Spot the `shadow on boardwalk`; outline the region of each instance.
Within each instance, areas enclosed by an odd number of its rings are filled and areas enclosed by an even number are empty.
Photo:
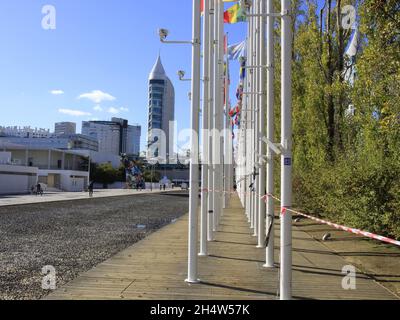
[[[170,299],[180,300],[201,299],[234,300],[240,299],[265,300],[277,299],[279,265],[273,269],[264,269],[265,250],[256,248],[256,239],[252,235],[239,201],[236,197],[232,199],[231,208],[225,210],[220,229],[216,234],[216,241],[209,243],[209,256],[199,258],[199,275],[202,283],[195,285],[189,285],[184,282],[187,270],[187,216],[157,232],[86,273],[49,296],[48,299]],[[295,299],[396,299],[395,295],[379,284],[370,276],[360,273],[357,277],[357,289],[352,291],[342,289],[342,268],[349,264],[343,257],[315,239],[296,225],[293,230],[294,241],[293,262],[293,295]],[[277,226],[275,243],[279,243],[279,224]],[[279,250],[275,250],[276,261],[279,261]]]

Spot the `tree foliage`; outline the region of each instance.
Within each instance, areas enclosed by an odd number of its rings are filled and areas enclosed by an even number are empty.
[[[101,165],[93,164],[91,166],[91,175],[90,173],[91,180],[97,183],[100,183],[106,186],[115,182],[120,181],[125,181],[125,171],[123,167],[116,169],[110,164],[108,163],[104,163],[106,164],[99,164]]]
[[[293,78],[294,174],[294,186],[297,204],[313,214],[324,214],[333,220],[399,238],[400,232],[400,3],[396,0],[335,1],[331,0],[319,1],[293,1],[295,20],[294,26]],[[341,23],[343,6],[351,4],[357,8],[359,37],[358,55],[352,62],[345,54],[354,30],[344,29]],[[345,77],[345,68],[353,68],[357,74],[353,83]],[[345,113],[351,104],[355,107],[355,115]],[[277,128],[279,128],[279,98],[277,93]],[[279,77],[279,63],[277,58],[277,72]],[[277,56],[280,50],[278,41]]]

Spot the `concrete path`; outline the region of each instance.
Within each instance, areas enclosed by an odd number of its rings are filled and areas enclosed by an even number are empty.
[[[256,240],[251,234],[238,198],[234,198],[230,209],[226,210],[215,242],[210,243],[209,257],[199,258],[199,268],[201,283],[197,285],[189,285],[184,282],[187,272],[187,216],[157,232],[86,273],[51,294],[47,299],[210,299],[230,300],[245,299],[270,300],[277,298],[279,268],[267,269],[263,267],[265,250],[256,248]],[[294,242],[293,262],[294,266],[293,279],[293,294],[295,299],[398,299],[395,295],[369,277],[361,273],[357,275],[357,289],[347,291],[342,288],[342,268],[349,263],[323,244],[315,240],[305,232],[294,226],[293,238]],[[276,243],[279,243],[279,229],[276,233]],[[277,262],[279,252],[277,248],[276,253]]]
[[[0,196],[0,207],[7,206],[22,205],[40,203],[51,202],[66,201],[70,201],[82,199],[88,199],[89,197],[88,192],[45,192],[43,196],[29,195],[20,195]],[[110,189],[106,190],[94,190],[94,198],[99,198],[114,197],[131,195],[138,194],[160,193],[165,192],[169,192],[173,189],[168,189],[165,191],[160,191],[158,188],[152,191],[148,190],[141,191],[121,189]]]

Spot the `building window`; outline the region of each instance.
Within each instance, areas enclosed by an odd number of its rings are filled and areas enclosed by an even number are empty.
[[[157,99],[162,100],[163,98],[163,94],[159,93],[151,93],[150,95],[150,99]]]
[[[150,80],[150,84],[157,84],[164,85],[165,83],[165,81],[163,80]]]

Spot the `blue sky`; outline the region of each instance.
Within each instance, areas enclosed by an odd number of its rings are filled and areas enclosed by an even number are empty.
[[[144,1],[130,0],[1,0],[0,5],[0,39],[2,49],[0,53],[0,125],[7,126],[11,125],[40,127],[52,129],[56,121],[73,121],[78,123],[78,131],[82,120],[98,119],[107,120],[114,116],[126,118],[132,123],[142,124],[142,149],[145,144],[147,132],[147,81],[148,75],[160,51],[165,69],[173,82],[176,90],[176,118],[179,128],[188,128],[190,121],[190,111],[187,93],[190,89],[189,83],[177,81],[176,70],[183,69],[190,73],[191,53],[190,46],[163,45],[159,41],[157,30],[160,26],[170,29],[170,39],[191,39],[191,0],[148,0]],[[56,8],[56,30],[43,30],[42,25],[42,7],[49,4]],[[243,40],[245,32],[245,24],[226,26],[230,36],[230,44]],[[238,66],[233,63],[231,73],[234,88],[238,74]],[[52,90],[60,90],[64,94],[51,94]]]

